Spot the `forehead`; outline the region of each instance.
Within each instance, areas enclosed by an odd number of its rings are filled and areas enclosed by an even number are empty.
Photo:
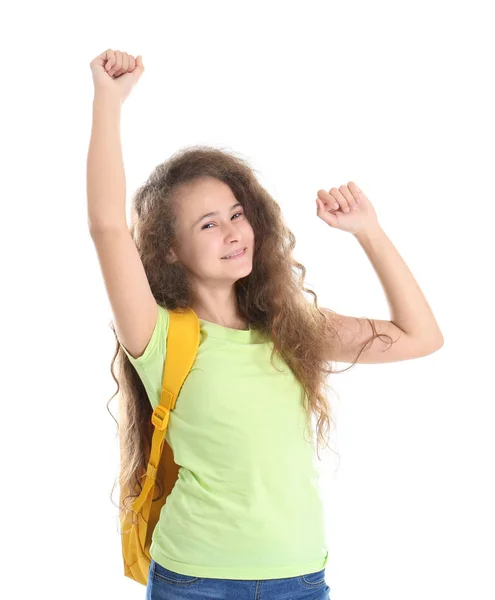
[[[208,177],[183,185],[178,196],[178,210],[184,220],[191,222],[195,221],[204,213],[220,210],[224,210],[227,205],[229,207],[237,201],[231,189],[227,184],[212,177]]]
[[[232,191],[229,186],[225,183],[212,177],[206,177],[184,185],[180,194],[182,198],[186,198],[191,202],[199,203],[213,201],[217,199],[221,200],[223,198],[232,199],[233,195]]]

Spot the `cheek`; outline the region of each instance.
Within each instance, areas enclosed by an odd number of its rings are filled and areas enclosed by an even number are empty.
[[[214,235],[215,232],[212,231],[210,236],[206,235],[204,237],[200,242],[195,245],[194,250],[194,257],[196,261],[206,263],[211,261],[212,257],[215,257],[221,253],[224,246],[222,238],[218,235]]]
[[[250,225],[249,226],[249,234],[251,242],[254,244],[255,240],[255,238],[254,231]]]

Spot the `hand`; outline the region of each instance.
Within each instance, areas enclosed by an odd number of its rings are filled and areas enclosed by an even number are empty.
[[[91,61],[90,66],[92,72],[95,89],[95,94],[100,92],[109,93],[123,103],[132,89],[139,80],[144,71],[144,67],[141,55],[137,55],[137,59],[125,52],[115,51],[109,49],[98,56]]]
[[[333,188],[328,192],[320,189],[317,193],[317,215],[330,226],[353,234],[357,234],[362,233],[378,225],[377,215],[371,203],[365,194],[354,182],[350,181],[347,186],[343,185],[338,188]]]

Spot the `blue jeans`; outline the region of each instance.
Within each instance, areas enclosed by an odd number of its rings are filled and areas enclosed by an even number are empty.
[[[146,591],[146,600],[197,600],[201,599],[220,600],[331,600],[329,595],[330,589],[325,582],[325,569],[314,573],[293,577],[277,579],[253,580],[241,580],[199,577],[179,574],[165,568],[152,559],[150,566]]]

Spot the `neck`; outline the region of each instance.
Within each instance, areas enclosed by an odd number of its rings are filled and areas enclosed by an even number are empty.
[[[237,298],[234,289],[232,288],[228,290],[222,290],[200,289],[194,295],[194,300],[192,304],[192,308],[199,318],[222,326],[234,329],[248,329],[248,325],[247,321],[239,312]]]
[[[245,330],[249,330],[248,322],[241,317],[237,316],[232,316],[219,315],[218,313],[212,314],[193,308],[193,309],[199,318],[219,325],[233,329]]]

